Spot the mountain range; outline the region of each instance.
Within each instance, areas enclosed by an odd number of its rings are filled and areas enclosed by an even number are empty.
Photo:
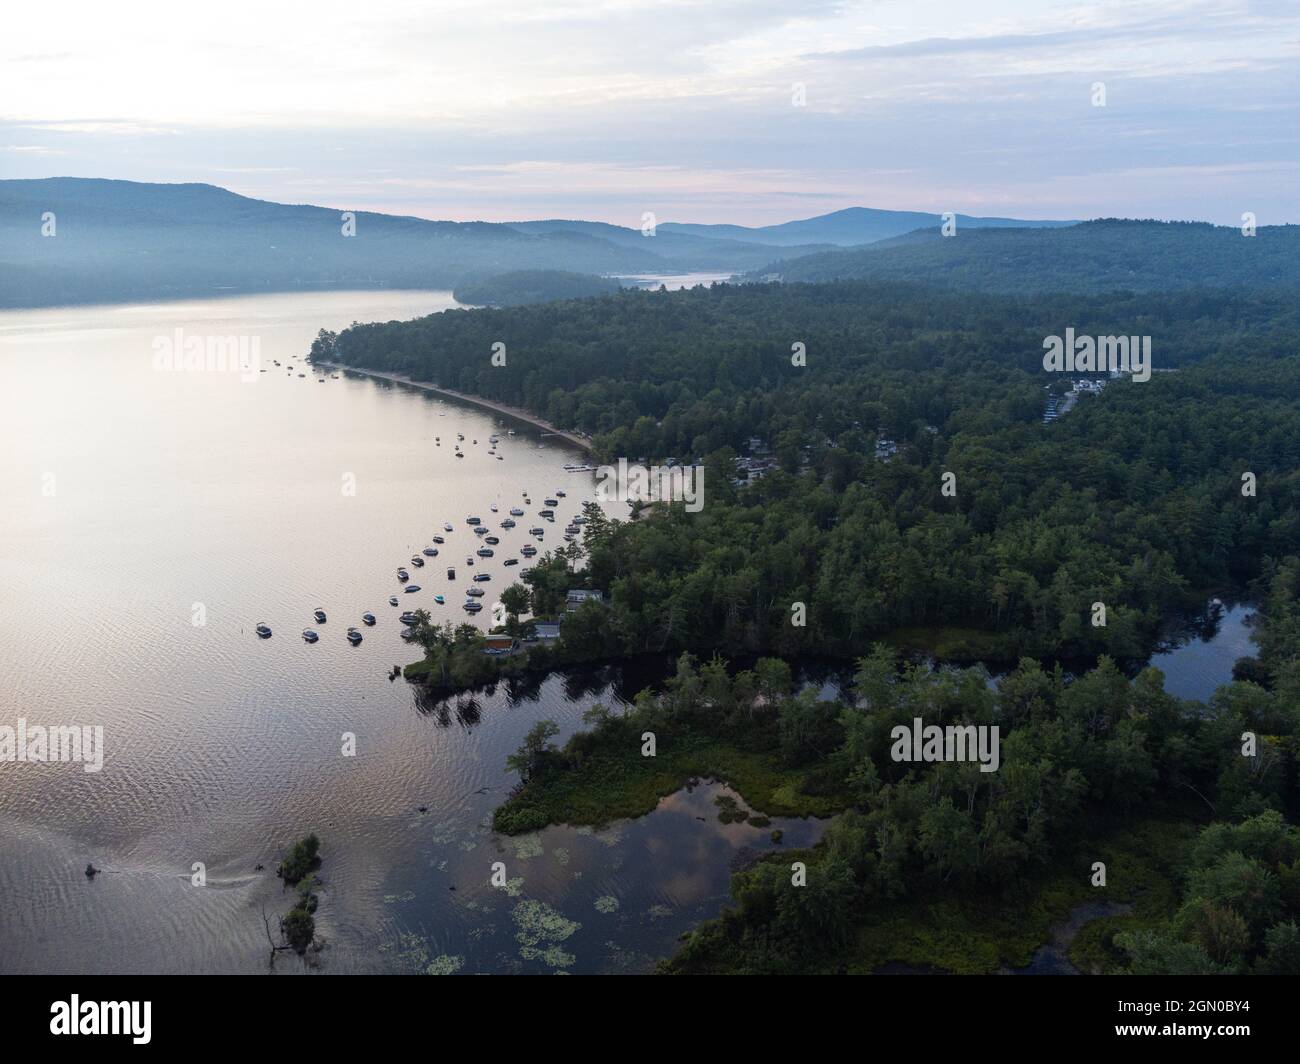
[[[153,184],[101,179],[59,177],[0,181],[0,306],[34,306],[183,297],[227,293],[375,287],[448,288],[509,272],[547,270],[613,276],[711,272],[725,274],[766,270],[776,260],[811,256],[937,224],[938,215],[854,208],[815,218],[760,228],[661,223],[650,237],[637,229],[577,219],[498,223],[436,221],[371,212],[354,212],[355,235],[345,237],[343,209],[262,201],[207,184]],[[1070,223],[958,218],[958,227],[991,224],[1038,226]]]

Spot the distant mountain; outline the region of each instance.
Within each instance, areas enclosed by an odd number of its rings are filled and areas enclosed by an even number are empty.
[[[545,220],[508,223],[511,227],[528,234],[552,235],[560,233],[573,233],[603,240],[628,250],[651,251],[658,257],[674,265],[693,270],[712,272],[751,269],[763,264],[777,254],[809,254],[833,249],[835,241],[794,242],[742,240],[681,232],[682,227],[670,224],[658,225],[650,236],[640,230],[605,223],[575,220]],[[701,228],[738,229],[743,227],[718,226]]]
[[[779,260],[741,279],[815,282],[853,279],[902,280],[961,289],[1004,292],[1065,292],[1086,293],[1121,290],[1145,291],[1233,287],[1300,288],[1300,225],[1262,227],[1250,238],[1237,229],[1200,223],[1104,219],[1056,229],[973,229],[945,238],[933,227],[864,247]]]
[[[932,228],[937,232],[943,220],[940,214],[852,207],[817,217],[761,227],[726,225],[668,223],[658,226],[658,232],[781,246],[794,246],[804,244],[824,244],[850,246],[876,242],[924,228]],[[1026,220],[958,215],[956,219],[958,231],[977,228],[1056,228],[1075,225],[1075,221],[1047,220]]]
[[[729,272],[753,268],[782,253],[782,249],[687,237],[650,238],[620,227],[578,223],[509,225],[477,222],[457,223],[356,211],[354,236],[344,236],[341,209],[262,202],[208,184],[154,184],[79,178],[0,181],[0,306],[35,306],[249,292],[368,287],[452,288],[467,279],[523,270],[558,270],[589,274],[652,274],[697,271]],[[55,236],[42,236],[42,216],[53,214]]]

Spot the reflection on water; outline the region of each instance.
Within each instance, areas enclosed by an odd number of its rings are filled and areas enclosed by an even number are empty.
[[[1162,670],[1165,675],[1165,690],[1181,698],[1207,701],[1217,687],[1232,680],[1232,666],[1239,658],[1253,656],[1257,651],[1252,636],[1255,607],[1245,603],[1225,603],[1216,598],[1211,600],[1200,614],[1184,619],[1171,627],[1166,646],[1151,657],[1149,664]]]
[[[719,826],[708,818],[709,788],[669,799],[658,814],[596,834],[559,828],[525,840],[495,839],[485,826],[514,781],[504,763],[537,718],[552,717],[568,736],[594,701],[616,706],[644,685],[633,668],[535,677],[432,705],[389,671],[413,657],[387,598],[398,590],[394,570],[441,533],[461,579],[451,585],[438,558],[419,571],[423,592],[398,599],[462,622],[454,594],[439,608],[431,596],[467,587],[468,513],[496,521],[525,496],[567,490],[562,517],[577,512],[595,480],[561,469],[579,456],[564,442],[488,412],[366,377],[318,380],[300,361],[318,328],[414,316],[453,305],[449,294],[364,292],[279,295],[141,306],[0,313],[0,493],[0,722],[104,726],[107,759],[97,775],[66,764],[0,764],[0,971],[263,972],[267,954],[263,921],[290,908],[273,870],[288,844],[310,830],[322,836],[322,970],[591,971],[641,967],[672,950],[677,935],[723,903],[731,858],[756,829]],[[266,374],[154,371],[153,340],[180,327],[189,335],[256,335]],[[500,535],[496,558],[476,564],[502,588],[519,570],[499,566],[528,539],[524,522]],[[342,637],[366,609],[379,619],[354,649]],[[815,839],[820,824],[783,824],[790,846]],[[489,888],[491,864],[504,860],[514,893]],[[309,646],[297,634],[310,624],[322,638]],[[264,620],[275,635],[259,641],[251,629]],[[455,460],[450,445],[461,432],[466,459]],[[191,885],[195,863],[203,865],[207,886]],[[343,756],[346,735],[355,736],[356,756]],[[280,957],[276,970],[297,970],[299,961]],[[494,433],[503,462],[487,454]],[[86,879],[88,861],[105,873]]]

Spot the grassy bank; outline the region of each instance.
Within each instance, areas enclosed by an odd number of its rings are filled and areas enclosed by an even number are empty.
[[[773,752],[743,750],[717,739],[698,736],[669,745],[661,743],[655,757],[642,757],[639,745],[607,746],[583,758],[578,767],[536,778],[498,807],[493,816],[493,829],[504,834],[527,833],[555,823],[599,826],[616,819],[639,817],[652,811],[661,799],[696,778],[712,778],[731,785],[755,811],[771,816],[830,816],[845,806],[843,796],[808,794],[808,773],[782,767]]]

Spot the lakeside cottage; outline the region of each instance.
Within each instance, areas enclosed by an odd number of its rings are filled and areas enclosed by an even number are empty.
[[[485,637],[484,653],[495,656],[512,653],[516,647],[516,640],[508,634],[490,634]]]
[[[572,589],[567,592],[566,599],[566,612],[573,612],[584,603],[590,601],[603,602],[603,592],[595,589]]]

